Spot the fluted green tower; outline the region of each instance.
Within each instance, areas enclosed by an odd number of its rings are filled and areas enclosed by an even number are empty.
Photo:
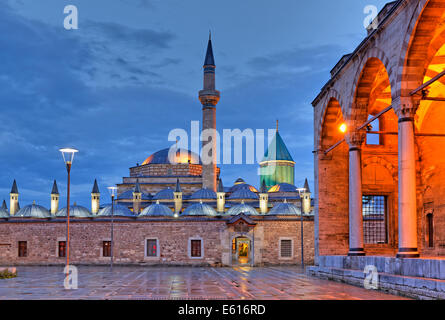
[[[285,183],[294,184],[294,171],[295,163],[278,131],[278,121],[276,133],[268,148],[262,161],[260,164],[260,186],[264,182],[267,188],[268,188],[281,183]]]

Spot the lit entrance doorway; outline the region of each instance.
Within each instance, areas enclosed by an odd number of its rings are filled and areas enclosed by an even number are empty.
[[[250,264],[251,260],[251,240],[245,237],[237,237],[232,240],[232,256],[234,264],[241,265],[245,265]]]

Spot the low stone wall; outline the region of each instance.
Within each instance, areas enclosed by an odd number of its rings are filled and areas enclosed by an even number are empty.
[[[122,265],[189,265],[212,266],[232,265],[232,239],[239,236],[246,236],[252,239],[253,262],[255,266],[268,265],[299,264],[301,260],[300,231],[300,223],[297,219],[283,220],[278,219],[270,220],[257,219],[254,227],[244,232],[240,232],[227,224],[227,219],[213,219],[199,218],[186,220],[162,219],[141,220],[116,218],[114,225],[114,263]],[[65,241],[66,227],[65,220],[31,220],[23,218],[12,221],[0,221],[0,266],[23,265],[63,265],[67,259],[58,255],[58,242]],[[110,241],[111,224],[109,220],[73,219],[70,223],[70,260],[72,264],[98,265],[110,263],[110,257],[103,257],[103,241]],[[314,254],[313,235],[313,221],[307,219],[304,223],[305,260],[308,265],[313,262]],[[279,243],[282,238],[293,239],[292,258],[280,258]],[[202,239],[203,258],[190,258],[190,239]],[[156,257],[146,257],[146,239],[156,239],[160,255]],[[19,257],[19,241],[26,241],[26,257]]]
[[[328,256],[319,256],[319,266],[308,267],[307,274],[317,277],[346,283],[358,286],[364,287],[364,280],[367,275],[364,272],[366,266],[374,266],[378,274],[378,289],[393,294],[419,299],[445,299],[445,260],[435,259],[401,259],[390,257],[368,257]]]

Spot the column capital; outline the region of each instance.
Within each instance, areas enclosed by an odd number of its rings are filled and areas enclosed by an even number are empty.
[[[395,98],[392,103],[392,106],[399,119],[399,121],[402,120],[407,120],[411,119],[414,120],[414,116],[415,116],[420,103],[420,97],[414,96],[416,97],[404,97],[398,96],[400,97]]]
[[[351,149],[360,149],[365,140],[366,135],[364,131],[363,130],[359,131],[356,130],[354,131],[349,132],[345,135],[345,139]]]

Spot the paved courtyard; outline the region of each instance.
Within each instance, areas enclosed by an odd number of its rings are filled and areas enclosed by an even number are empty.
[[[62,267],[18,267],[18,278],[0,280],[0,299],[292,299],[299,300],[316,299],[402,299],[399,297],[357,287],[309,277],[305,275],[296,267],[278,267],[256,268],[243,267],[233,268],[145,267],[115,267],[112,273],[107,267],[94,267],[80,266],[78,270],[78,290],[65,290],[63,286],[64,275]]]

